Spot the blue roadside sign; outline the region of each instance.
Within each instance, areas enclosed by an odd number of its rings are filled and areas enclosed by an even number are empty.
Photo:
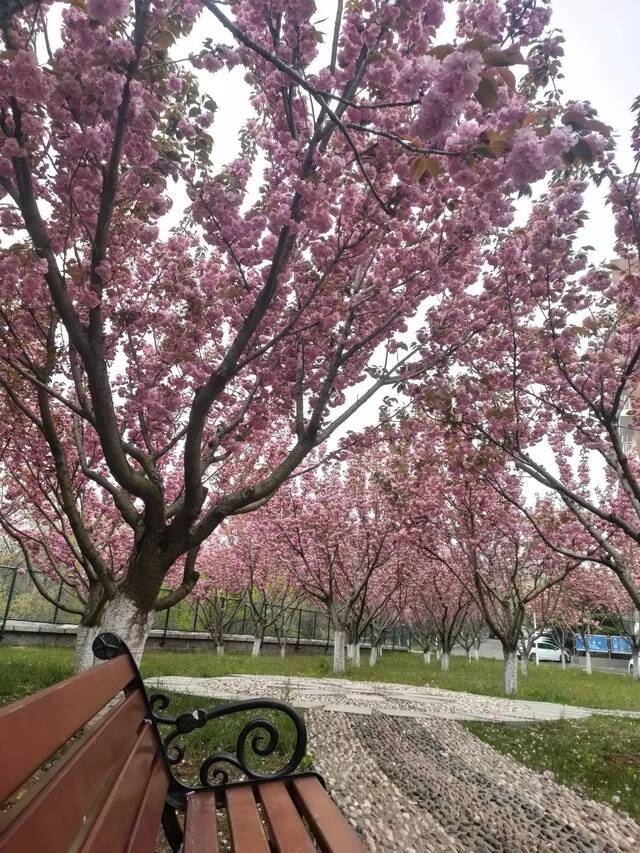
[[[632,655],[632,649],[630,641],[627,638],[616,636],[610,638],[611,642],[611,652],[617,654],[623,654]]]
[[[597,652],[608,653],[608,635],[591,635],[589,638],[589,650],[592,652]],[[576,634],[575,641],[575,648],[576,652],[580,651],[585,652],[585,647],[583,638]]]

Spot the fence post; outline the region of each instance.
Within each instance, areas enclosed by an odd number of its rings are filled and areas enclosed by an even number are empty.
[[[14,569],[12,578],[9,587],[7,601],[0,630],[0,640],[4,639],[4,631],[9,614],[12,599],[17,575],[17,569]]]
[[[53,624],[57,623],[58,614],[59,610],[59,606],[61,599],[63,591],[64,584],[61,579],[56,600],[55,608],[54,609]]]
[[[297,634],[296,647],[296,653],[299,649],[300,639],[301,628],[301,624],[302,610],[301,609],[297,612],[299,613],[298,622]]]
[[[164,628],[163,629],[163,635],[159,645],[164,648],[166,641],[166,636],[168,627],[169,615],[171,607],[166,609]]]

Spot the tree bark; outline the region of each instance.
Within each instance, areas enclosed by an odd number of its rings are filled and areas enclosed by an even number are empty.
[[[467,648],[469,649],[466,649],[466,654],[467,662],[471,662],[472,658],[471,657],[471,648]]]
[[[220,644],[216,645],[216,655],[219,656],[223,656],[225,652],[224,646],[223,644]]]
[[[252,656],[254,657],[259,656],[261,652],[262,640],[261,636],[256,635],[254,637],[252,649]]]
[[[520,663],[520,667],[521,673],[525,678],[528,674],[528,654],[523,650],[521,652]]]
[[[280,643],[280,656],[283,660],[286,656],[286,640]]]
[[[359,668],[361,664],[361,645],[358,641],[357,643],[353,644],[353,655],[352,662],[355,667]]]
[[[426,665],[430,665],[431,663],[431,651],[423,651],[423,661]]]
[[[636,679],[640,679],[640,648],[635,648],[632,655],[633,663],[633,677]]]
[[[449,652],[442,651],[440,659],[441,671],[449,671],[449,659],[450,657]]]
[[[345,672],[345,640],[346,638],[344,629],[334,629],[334,648],[333,669],[334,673],[340,674]]]
[[[373,644],[371,647],[369,660],[369,664],[370,666],[374,666],[377,662],[378,658],[377,653],[377,649]]]
[[[516,650],[504,650],[504,679],[505,695],[515,695],[517,692],[517,657]]]
[[[90,626],[78,625],[75,652],[75,668],[77,673],[90,668],[95,664],[92,648],[93,642],[97,635],[104,632],[111,632],[117,634],[127,645],[137,663],[140,663],[147,638],[154,620],[154,612],[147,612],[138,607],[131,599],[121,592],[104,606],[99,624]]]
[[[563,671],[566,670],[566,659],[564,651],[564,649],[562,649],[560,658],[561,662],[561,668]]]
[[[478,642],[474,643],[474,659],[477,661],[481,660],[480,659],[480,644],[481,643]]]
[[[592,675],[592,663],[590,651],[587,645],[585,643],[585,670],[587,674]]]

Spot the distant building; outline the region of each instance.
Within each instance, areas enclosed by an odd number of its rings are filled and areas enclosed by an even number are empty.
[[[624,451],[627,455],[632,451],[640,452],[640,419],[637,426],[634,427],[632,411],[635,403],[636,409],[640,410],[640,383],[636,383],[633,387],[625,396],[622,402],[619,418],[620,434]],[[640,265],[636,259],[616,259],[610,264],[615,279],[629,274],[640,275]]]

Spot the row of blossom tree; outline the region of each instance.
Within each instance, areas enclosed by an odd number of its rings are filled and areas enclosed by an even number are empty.
[[[238,601],[245,603],[254,632],[253,654],[259,653],[266,630],[277,636],[283,656],[295,609],[304,604],[322,609],[334,631],[334,672],[344,672],[347,656],[359,667],[361,643],[368,641],[372,666],[378,661],[385,634],[399,622],[408,623],[428,662],[433,648],[437,649],[443,670],[455,645],[466,648],[468,659],[490,632],[500,640],[504,652],[506,693],[517,692],[517,654],[524,674],[534,641],[544,631],[567,632],[558,639],[567,646],[569,630],[586,640],[604,614],[629,638],[636,656],[640,639],[637,622],[629,618],[633,603],[615,575],[589,562],[561,555],[544,540],[562,533],[576,548],[581,531],[569,517],[564,518],[547,502],[539,500],[526,516],[496,490],[454,458],[455,448],[438,445],[433,426],[428,433],[430,447],[417,447],[418,437],[414,432],[412,444],[390,441],[352,457],[345,463],[307,473],[283,487],[270,503],[253,514],[227,522],[202,571],[206,574],[193,595],[221,652],[224,632],[237,620]],[[501,476],[515,494],[516,477]],[[452,463],[450,469],[437,460],[446,458]]]
[[[0,0],[0,350],[1,528],[18,543],[30,572],[36,563],[73,586],[79,602],[78,667],[89,665],[91,640],[104,627],[120,632],[140,657],[154,614],[188,596],[228,542],[254,574],[252,589],[281,580],[327,608],[338,637],[336,666],[340,669],[344,635],[356,648],[361,626],[379,620],[377,601],[433,610],[433,622],[450,624],[450,608],[433,604],[434,593],[482,616],[504,643],[508,690],[515,689],[517,644],[528,608],[581,571],[608,587],[613,572],[635,606],[640,607],[636,553],[640,540],[640,481],[635,429],[640,356],[640,130],[634,114],[634,169],[626,176],[616,166],[613,136],[588,103],[564,103],[561,88],[562,37],[551,26],[550,0],[457,0],[454,38],[443,43],[444,0],[337,4],[336,20],[322,33],[313,0],[148,0],[46,4]],[[227,163],[219,167],[215,95],[240,67],[252,112]],[[580,244],[586,186],[604,186],[617,238],[615,268],[593,262],[593,250]],[[342,429],[352,415],[385,389],[379,423],[356,437]],[[300,475],[324,454],[351,458],[345,471]],[[517,202],[538,182],[525,227],[514,224]],[[184,42],[201,34],[201,49],[185,58]],[[536,504],[522,477],[545,491]],[[343,526],[322,530],[323,518]]]

